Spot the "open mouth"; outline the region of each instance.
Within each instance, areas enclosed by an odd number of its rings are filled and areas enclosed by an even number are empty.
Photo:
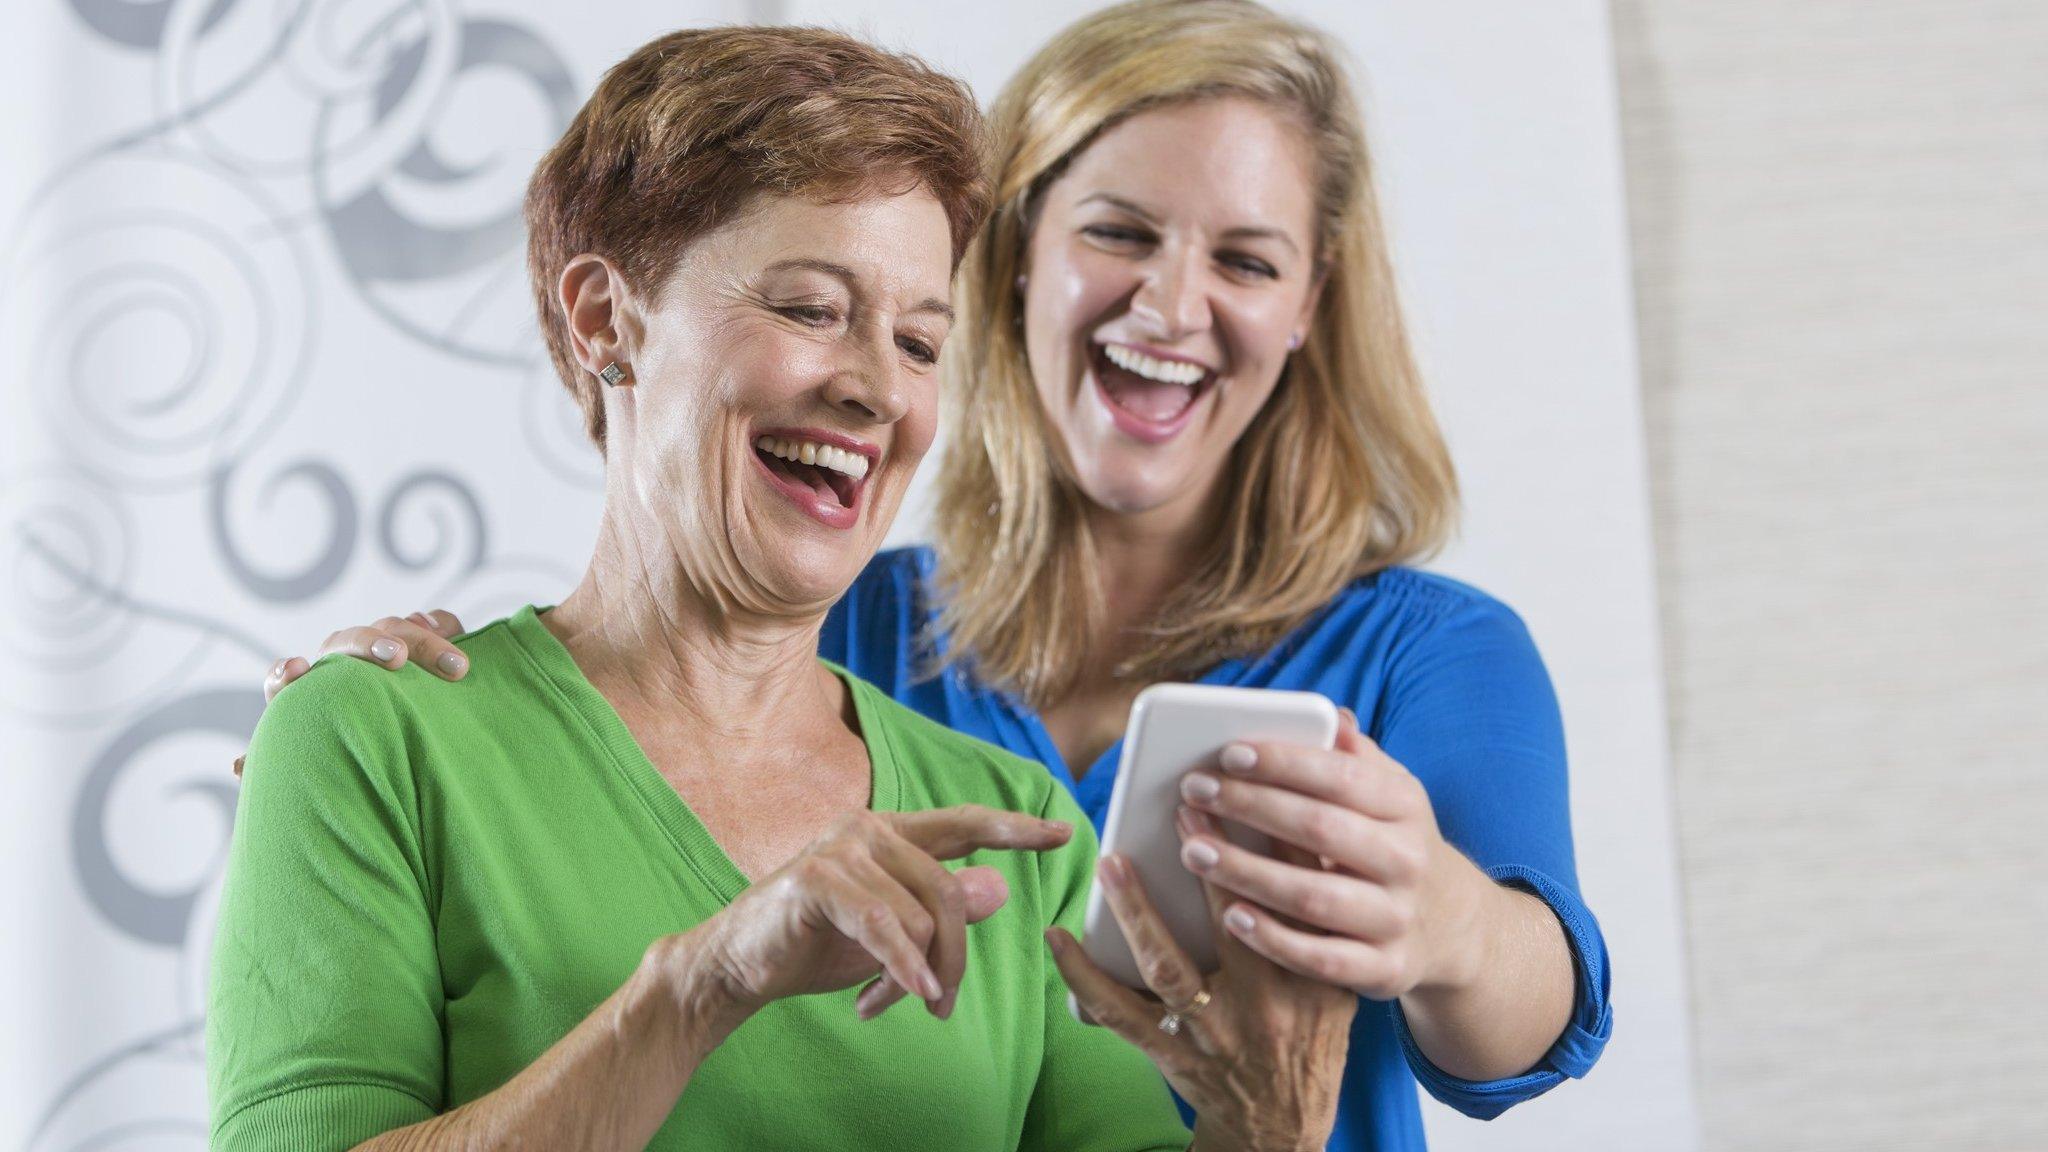
[[[874,449],[845,438],[809,430],[775,430],[756,434],[753,444],[755,458],[773,485],[813,518],[834,528],[850,527],[857,519],[861,496],[877,454]]]
[[[1217,374],[1203,366],[1189,361],[1159,358],[1122,344],[1093,344],[1090,361],[1094,379],[1115,425],[1122,431],[1146,442],[1159,443],[1172,438],[1190,421],[1198,403],[1213,387]]]

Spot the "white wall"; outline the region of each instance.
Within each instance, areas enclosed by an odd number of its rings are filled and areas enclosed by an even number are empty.
[[[1719,1150],[2010,1150],[2048,1147],[2048,901],[2048,514],[2048,7],[2022,0],[1658,3],[1616,3],[1659,540],[1706,1146]]]

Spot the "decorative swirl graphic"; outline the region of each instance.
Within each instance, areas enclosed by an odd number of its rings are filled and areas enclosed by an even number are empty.
[[[221,560],[240,583],[257,597],[273,603],[305,601],[329,589],[339,579],[354,551],[358,532],[358,513],[354,495],[335,468],[318,461],[301,461],[279,472],[272,482],[256,488],[258,511],[269,509],[275,498],[299,481],[318,493],[327,511],[325,541],[311,560],[298,570],[280,576],[258,571],[237,547],[230,525],[230,492],[235,469],[226,466],[215,473],[210,489],[209,516],[213,540]],[[293,516],[288,523],[299,527],[308,522],[304,517]]]
[[[521,401],[522,432],[539,460],[550,473],[565,482],[593,492],[602,492],[604,481],[604,460],[585,432],[581,410],[559,380],[551,360],[543,358],[526,372]]]
[[[237,0],[88,0],[71,0],[71,8],[91,28],[107,39],[130,48],[154,49],[161,43],[173,9],[179,4],[198,10],[197,28],[202,35],[216,27],[236,4]]]
[[[402,480],[385,501],[379,520],[378,539],[385,554],[401,569],[418,572],[441,565],[458,552],[462,553],[454,573],[459,576],[479,568],[487,552],[487,530],[482,507],[473,490],[462,480],[447,472],[429,470],[413,473]],[[425,548],[411,547],[401,538],[401,517],[415,524],[421,521],[413,510],[422,510],[431,534]],[[428,497],[436,492],[444,498],[430,503]]]
[[[563,60],[544,42],[520,24],[472,18],[460,23],[459,50],[437,118],[398,164],[365,186],[353,189],[345,176],[364,167],[337,165],[326,142],[343,110],[337,103],[321,115],[314,135],[321,143],[312,173],[324,220],[345,267],[366,300],[394,327],[446,353],[516,367],[532,359],[531,308],[523,265],[521,204],[527,171],[534,157],[563,131],[577,106],[577,87]],[[368,112],[371,123],[383,123],[413,105],[419,88],[444,81],[431,70],[433,39],[424,38],[393,55]],[[521,87],[540,100],[527,114],[508,114],[505,101],[519,101]],[[511,128],[525,138],[493,150],[478,146]],[[431,281],[439,290],[425,300],[409,287]]]
[[[0,587],[0,659],[50,672],[87,670],[104,665],[119,649],[133,622],[117,597],[133,576],[132,526],[125,511],[106,487],[72,471],[50,470],[0,481]]]
[[[142,1038],[104,1055],[76,1075],[58,1092],[30,1133],[24,1152],[179,1152],[184,1149],[206,1152],[208,1133],[205,1069],[195,1044],[203,1022],[192,1018],[170,1028]]]
[[[145,756],[156,746],[185,736],[220,736],[216,753],[243,746],[262,712],[261,693],[246,689],[202,691],[185,696],[140,716],[114,737],[88,771],[75,806],[72,835],[73,862],[82,888],[94,908],[111,924],[135,939],[172,948],[183,944],[190,924],[192,907],[218,867],[233,815],[235,789],[231,778],[222,778],[226,756],[163,758],[176,767],[179,783],[138,796],[125,780],[146,765],[160,768],[163,762]],[[150,839],[159,847],[172,838],[180,842],[183,856],[198,856],[197,880],[167,894],[161,890],[165,871],[176,876],[178,869],[155,867],[147,884],[125,871],[113,849],[112,810],[118,797],[124,796],[129,807],[144,813],[158,834]],[[164,819],[186,797],[198,797],[217,817],[205,832],[190,831],[202,825],[188,819]],[[168,839],[161,834],[166,825],[190,833]]]
[[[409,343],[436,378],[525,390],[516,413],[496,405],[482,443],[505,444],[515,419],[545,466],[528,499],[597,498],[603,464],[534,341],[520,210],[530,165],[566,126],[582,94],[561,53],[522,22],[462,14],[460,0],[60,0],[81,18],[52,50],[133,64],[79,90],[130,115],[110,139],[66,137],[18,218],[0,231],[0,379],[0,427],[20,429],[31,461],[0,474],[0,722],[65,730],[41,746],[85,767],[66,819],[74,895],[59,910],[53,939],[99,942],[109,927],[163,961],[120,972],[176,989],[127,1026],[84,1012],[95,1057],[78,1068],[39,1069],[21,1091],[45,1103],[25,1145],[34,1152],[205,1147],[207,1131],[202,1049],[205,984],[236,791],[226,767],[261,715],[254,670],[282,650],[270,629],[346,609],[337,593],[363,565],[432,592],[416,598],[481,622],[568,589],[578,572],[546,556],[507,556],[459,449],[444,468],[401,470],[378,500],[345,458],[316,458],[305,450],[339,425],[288,429],[286,418],[329,420],[357,393],[310,396],[344,380],[371,406],[398,402],[380,380]],[[511,535],[532,540],[536,518],[522,517]],[[92,997],[90,987],[51,989],[55,996]],[[237,688],[193,687],[216,673]]]
[[[493,559],[482,569],[435,592],[426,603],[448,609],[473,626],[504,617],[528,603],[553,603],[574,586],[580,574],[572,565],[546,557],[508,557]]]
[[[25,360],[24,370],[43,421],[79,467],[146,489],[200,479],[273,426],[291,401],[308,353],[311,305],[303,259],[293,240],[269,229],[270,211],[249,189],[191,163],[160,156],[116,153],[73,171],[63,185],[46,190],[0,283],[0,341]]]
[[[255,641],[232,623],[137,597],[132,555],[135,525],[112,490],[89,477],[61,470],[49,470],[0,481],[0,640],[0,701],[0,707],[53,725],[105,724],[184,677],[216,642],[224,641],[262,658],[273,646]]]
[[[330,165],[349,189],[365,186],[412,152],[445,93],[459,41],[458,20],[452,0],[293,0],[265,5],[247,5],[221,27],[205,28],[193,3],[175,9],[163,32],[154,74],[157,123],[168,140],[243,176],[261,180],[298,217],[314,206],[308,177],[317,161]],[[401,52],[418,49],[426,59],[426,79],[383,119],[351,116],[324,137],[314,127],[334,107],[352,108],[370,97]],[[373,27],[366,38],[353,30]]]

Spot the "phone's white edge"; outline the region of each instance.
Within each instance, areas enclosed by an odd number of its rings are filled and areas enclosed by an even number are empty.
[[[1135,737],[1150,702],[1163,698],[1233,694],[1236,689],[1226,686],[1174,683],[1160,683],[1144,688],[1134,700],[1120,746],[1117,778],[1119,785],[1126,778],[1136,744]],[[1325,746],[1330,748],[1341,725],[1339,709],[1336,704],[1320,693],[1286,689],[1257,689],[1262,692],[1291,697],[1308,704],[1326,720],[1329,736]],[[1098,843],[1099,851],[1106,852],[1109,845],[1116,842],[1129,792],[1125,787],[1114,787]],[[1100,882],[1092,882],[1083,918],[1085,947],[1085,928],[1088,923],[1096,922],[1106,900]],[[1068,999],[1070,1012],[1077,1020],[1081,1019],[1078,1002],[1070,991]]]

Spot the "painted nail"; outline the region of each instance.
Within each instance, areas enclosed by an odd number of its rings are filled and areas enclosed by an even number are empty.
[[[1184,846],[1182,855],[1184,863],[1194,871],[1206,873],[1217,864],[1219,857],[1217,850],[1204,840],[1192,840]]]
[[[1251,933],[1255,924],[1253,917],[1241,908],[1234,907],[1225,912],[1223,918],[1224,924],[1229,930],[1242,935]]]
[[[373,657],[380,662],[390,662],[399,654],[399,648],[396,642],[389,639],[381,639],[372,643],[370,650]]]
[[[1112,888],[1124,888],[1127,878],[1121,858],[1113,856],[1106,856],[1099,861],[1097,870],[1099,878]]]
[[[1220,783],[1214,776],[1204,773],[1197,772],[1186,775],[1182,780],[1181,789],[1184,797],[1192,801],[1213,801],[1220,793]]]
[[[1234,743],[1224,747],[1219,756],[1219,763],[1224,770],[1240,775],[1249,773],[1257,764],[1257,753],[1251,746],[1239,743]]]
[[[934,973],[927,971],[922,974],[921,981],[923,992],[923,998],[929,1002],[935,1002],[942,998],[944,994],[943,989]]]
[[[437,659],[437,666],[441,672],[449,676],[458,676],[463,672],[466,662],[460,653],[453,651],[448,651],[441,654]]]
[[[270,678],[275,679],[280,678],[285,674],[286,668],[289,662],[289,658],[278,660],[271,670],[270,674]]]

